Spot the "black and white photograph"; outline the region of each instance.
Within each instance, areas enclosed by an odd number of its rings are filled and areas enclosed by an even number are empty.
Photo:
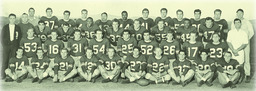
[[[256,15],[256,0],[0,0],[0,79],[0,91],[224,91],[255,91],[256,85],[255,83],[256,65],[255,57],[256,53],[255,47]]]

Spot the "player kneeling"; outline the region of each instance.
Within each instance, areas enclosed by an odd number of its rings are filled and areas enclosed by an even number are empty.
[[[60,53],[61,55],[61,57],[59,57],[55,58],[54,63],[54,76],[53,81],[56,82],[63,82],[67,80],[73,82],[73,78],[72,77],[77,74],[77,70],[75,69],[74,68],[74,61],[72,57],[68,56],[68,50],[65,48],[63,48]]]
[[[224,55],[224,60],[221,60],[217,62],[218,72],[217,70],[218,74],[218,78],[220,83],[223,88],[229,87],[231,88],[235,88],[240,76],[240,72],[238,71],[239,65],[238,61],[234,59],[231,59],[232,55],[231,52],[225,52]]]
[[[104,80],[102,80],[102,83],[106,83],[111,81],[116,82],[118,82],[118,78],[120,74],[120,65],[122,64],[121,61],[121,57],[116,54],[115,53],[115,49],[111,47],[107,49],[107,55],[103,55],[100,59],[99,62],[100,60],[100,65],[98,67]]]
[[[26,56],[23,56],[23,50],[21,47],[17,49],[16,53],[16,57],[12,57],[9,61],[9,66],[5,71],[6,76],[7,76],[5,80],[5,82],[9,82],[16,81],[19,83],[23,81],[26,77],[28,72],[27,71],[26,66],[27,68],[29,64],[28,59]]]
[[[202,50],[200,55],[201,57],[201,59],[199,60],[195,60],[194,63],[192,63],[194,66],[195,73],[195,77],[198,87],[201,87],[204,83],[208,86],[212,86],[213,84],[212,85],[212,80],[214,73],[214,72],[216,68],[214,60],[208,58],[208,50]]]
[[[123,70],[124,73],[125,71],[125,75],[128,79],[122,82],[123,84],[133,82],[145,76],[146,74],[145,69],[146,71],[146,67],[147,65],[145,56],[140,54],[140,49],[139,47],[135,47],[134,46],[132,55],[128,55],[124,63],[123,67],[122,71]]]
[[[176,85],[177,85],[181,83],[183,87],[189,83],[193,77],[194,76],[194,72],[191,67],[192,65],[190,61],[186,59],[185,58],[186,54],[185,56],[185,52],[184,50],[180,50],[179,55],[178,53],[178,58],[177,60],[173,62],[173,71],[169,71],[171,76],[174,80],[175,81],[171,84]]]
[[[98,60],[98,59],[93,53],[92,49],[88,48],[86,50],[86,55],[81,57],[80,62],[78,67],[78,71],[79,75],[83,78],[78,81],[78,82],[82,82],[88,80],[86,81],[90,81],[94,83],[95,83],[95,81],[100,74],[100,73],[99,69],[97,69],[99,61]]]
[[[167,56],[162,56],[162,49],[158,47],[157,46],[154,50],[155,56],[149,56],[148,61],[148,72],[145,77],[147,79],[151,81],[150,83],[157,83],[155,84],[162,82],[167,82],[165,83],[169,84],[169,82],[171,78],[172,77],[168,74],[167,70],[168,71],[169,60],[168,60]]]
[[[44,57],[44,53],[42,49],[37,49],[37,57],[33,57],[31,61],[32,63],[32,71],[30,71],[32,76],[34,79],[33,78],[32,83],[39,81],[37,82],[40,83],[41,83],[44,78],[48,76],[49,72],[52,71],[49,67],[48,69],[50,61],[51,60],[47,57]]]

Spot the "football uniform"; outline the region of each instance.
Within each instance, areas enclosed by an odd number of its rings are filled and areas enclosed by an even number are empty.
[[[175,30],[179,29],[178,28],[178,27],[183,26],[184,26],[183,19],[180,21],[176,18],[173,18],[174,31]]]
[[[59,40],[55,41],[47,40],[45,43],[45,47],[44,47],[47,51],[47,56],[50,58],[54,58],[60,56],[60,54],[59,54],[61,50],[64,46],[63,42],[62,42]]]
[[[124,63],[127,65],[128,65],[128,70],[132,72],[146,71],[147,61],[144,55],[140,55],[140,56],[136,58],[131,55],[128,55]]]
[[[12,72],[16,72],[17,74],[17,71],[22,71],[24,67],[24,66],[28,66],[29,65],[28,58],[25,56],[20,57],[22,58],[12,57],[9,61],[9,68],[11,71]]]
[[[160,44],[159,45],[160,48],[163,49],[163,55],[165,55],[169,58],[167,59],[176,59],[176,54],[177,56],[176,51],[179,50],[180,50],[180,43],[178,41],[174,40],[173,42],[169,42],[165,40],[162,40]]]
[[[20,47],[21,45],[24,49],[24,55],[28,57],[29,58],[37,56],[36,55],[36,51],[38,47],[42,47],[40,39],[36,37],[32,38],[34,39],[22,38],[20,42]]]
[[[165,26],[164,25],[164,29],[160,31],[158,27],[159,26],[156,26],[152,28],[152,30],[151,34],[155,36],[155,40],[159,43],[163,40],[166,40],[166,36],[168,31],[172,31],[169,27]]]
[[[203,44],[201,42],[197,42],[193,44],[189,43],[190,42],[185,42],[182,47],[183,50],[185,50],[185,52],[187,55],[186,54],[187,58],[191,61],[194,60],[198,60],[200,57],[199,53],[201,49],[202,50],[204,48]]]
[[[82,56],[81,60],[80,58],[80,63],[82,71],[85,72],[88,70],[89,71],[93,73],[96,68],[98,67],[99,61],[97,57],[93,55],[90,59],[85,56]]]
[[[58,74],[58,76],[64,75],[65,76],[69,74],[72,70],[74,65],[74,60],[69,56],[65,59],[64,59],[60,57],[55,58],[54,63],[54,74]]]
[[[119,27],[124,29],[128,29],[132,24],[133,26],[133,20],[132,19],[122,20],[124,19],[119,19],[120,25]]]
[[[61,27],[62,27],[64,23],[68,23],[69,25],[69,27],[73,27],[71,28],[76,27],[76,24],[74,20],[70,19],[67,21],[63,19],[62,19],[58,21],[58,26]]]
[[[161,59],[156,59],[155,56],[149,56],[148,60],[147,61],[148,64],[152,65],[152,69],[147,69],[150,71],[148,72],[157,73],[162,73],[167,72],[168,69],[169,68],[164,66],[169,65],[169,61],[167,57],[168,56],[162,56]]]
[[[146,42],[144,40],[140,40],[142,41],[139,41],[138,46],[139,48],[140,46],[142,55],[146,55],[146,58],[149,58],[147,57],[153,55],[153,51],[154,47],[158,47],[159,46],[157,42],[156,41]]]
[[[86,25],[83,27],[81,27],[81,32],[82,36],[88,39],[90,39],[94,38],[95,32],[96,30],[100,29],[97,25],[93,24],[92,26],[88,26]]]
[[[39,39],[40,37],[41,42],[43,43],[47,40],[48,36],[49,35],[51,30],[50,29],[48,26],[44,26],[46,27],[42,30],[41,31],[37,25],[35,28],[35,34]]]
[[[77,28],[81,28],[81,30],[84,29],[87,23],[87,21],[80,18],[76,20],[76,26]]]
[[[229,47],[228,46],[226,42],[219,42],[221,43],[216,45],[212,43],[206,44],[205,50],[206,49],[210,51],[210,56],[208,56],[216,61],[216,62],[220,60],[223,60],[223,52],[227,51]]]
[[[182,26],[178,28],[176,33],[179,35],[180,35],[180,40],[181,38],[180,42],[182,45],[185,41],[186,42],[190,40],[190,32],[195,31],[196,31],[196,28],[193,26],[189,26],[188,29],[184,29],[186,28],[183,26]]]
[[[228,24],[226,20],[224,19],[222,19],[218,21],[215,20],[215,24],[216,22],[219,26],[220,31],[221,35],[221,39],[224,39],[226,42],[227,37],[227,33],[224,33],[224,30],[227,29],[228,29]]]
[[[113,28],[109,28],[108,30],[107,28],[107,32],[106,35],[110,42],[113,46],[117,46],[117,42],[118,40],[121,36],[124,30],[121,28],[120,28],[116,31],[113,30]]]
[[[27,32],[29,28],[34,28],[34,26],[30,23],[25,24],[21,23],[18,24],[18,25],[20,28],[22,38],[27,38]]]
[[[199,27],[199,33],[203,34],[204,38],[203,36],[203,42],[208,42],[208,43],[213,41],[211,41],[212,37],[212,34],[217,32],[218,34],[220,31],[220,29],[218,25],[219,24],[213,23],[213,26],[211,28],[207,28],[205,24],[201,24]]]
[[[93,49],[93,53],[98,57],[99,57],[106,53],[107,48],[109,48],[110,44],[108,40],[108,39],[103,38],[103,40],[101,41],[96,41],[96,39],[91,39],[89,42],[89,48],[92,48]]]
[[[230,62],[229,63],[224,60],[221,60],[217,62],[217,68],[218,66],[217,70],[220,72],[227,71],[235,69],[237,69],[237,68],[239,65],[238,61],[234,59],[230,59]]]
[[[195,27],[197,32],[199,32],[199,26],[205,22],[205,19],[203,18],[199,20],[196,20],[193,18],[190,19],[192,26],[194,26]]]
[[[137,41],[138,42],[143,39],[143,35],[142,37],[144,31],[146,31],[146,28],[145,27],[141,27],[137,30],[134,29],[134,26],[130,26],[128,30],[130,30],[132,35],[133,36],[134,36]]]
[[[173,26],[174,23],[171,17],[167,17],[164,19],[160,18],[162,17],[157,17],[155,20],[155,24],[156,24],[161,20],[163,20],[165,25],[166,26],[170,26],[168,27]]]
[[[214,72],[216,68],[215,63],[216,62],[212,59],[207,59],[206,61],[198,60],[197,60],[192,63],[195,67],[194,67],[194,71],[195,69],[196,71],[195,66],[196,68],[197,66],[199,71],[210,70],[213,72]]]
[[[62,42],[67,42],[70,38],[74,38],[73,37],[74,30],[71,28],[70,28],[66,31],[65,32],[61,26],[60,29],[59,27],[57,31],[58,33],[58,39],[64,41]]]
[[[150,31],[153,26],[155,26],[154,20],[151,18],[146,19],[146,20],[141,17],[138,19],[141,23],[141,26],[145,27],[147,31],[148,29]]]
[[[108,71],[113,71],[115,67],[121,64],[121,57],[116,54],[115,54],[113,58],[111,59],[106,55],[104,55],[100,57],[98,58],[100,58],[99,63],[101,65],[103,65],[105,70]]]
[[[99,28],[105,32],[106,32],[108,28],[112,26],[112,22],[109,20],[105,21],[107,22],[102,22],[101,20],[97,20],[96,22],[95,20],[95,23]]]
[[[39,19],[45,22],[47,24],[45,25],[51,28],[49,29],[54,29],[54,26],[58,26],[58,18],[55,16],[50,17],[52,18],[45,17],[47,16],[43,16]]]
[[[40,70],[44,70],[44,71],[48,68],[50,63],[50,59],[48,57],[44,57],[41,59],[40,59],[37,57],[33,57],[31,61],[32,63],[32,69]]]
[[[70,50],[70,54],[73,56],[81,56],[85,54],[85,49],[84,51],[85,47],[89,46],[88,45],[88,41],[86,39],[82,38],[79,40],[70,39],[68,42],[68,48],[72,49]]]
[[[117,50],[120,50],[122,52],[118,55],[123,56],[127,56],[127,54],[131,54],[134,46],[137,46],[137,42],[134,37],[129,37],[131,38],[127,41],[126,42],[123,38],[119,38],[117,44]]]
[[[185,75],[187,74],[190,69],[192,69],[192,65],[190,61],[185,59],[185,61],[181,62],[178,60],[174,61],[173,64],[174,72],[176,76],[180,76],[180,74]]]

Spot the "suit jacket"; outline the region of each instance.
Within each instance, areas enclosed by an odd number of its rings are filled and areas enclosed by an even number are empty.
[[[21,39],[22,35],[21,34],[21,30],[19,26],[15,24],[14,33],[14,40],[12,41],[10,41],[10,35],[9,24],[6,24],[2,29],[2,34],[1,32],[2,36],[2,39],[1,37],[2,41],[2,44],[4,48],[5,48],[11,44],[18,47],[19,45],[19,43]]]

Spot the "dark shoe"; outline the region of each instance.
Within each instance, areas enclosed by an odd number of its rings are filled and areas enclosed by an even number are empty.
[[[7,76],[6,75],[5,82],[13,82],[14,81],[11,77]]]
[[[118,82],[118,78],[114,78],[113,80],[112,78],[112,82],[117,83]]]
[[[231,89],[236,88],[236,85],[234,84],[233,83],[230,87]]]
[[[246,76],[245,84],[246,83],[250,83],[250,79],[251,81],[250,76]]]
[[[222,88],[230,87],[232,84],[232,82],[230,80],[228,83],[222,86]]]
[[[38,83],[40,83],[38,84],[42,83],[43,79],[39,79]]]
[[[93,83],[97,82],[96,81],[96,78],[92,78],[91,81]]]
[[[82,78],[77,81],[79,82],[85,82],[87,80],[83,78]]]
[[[150,81],[149,84],[156,84],[156,82],[154,81]]]
[[[165,81],[166,84],[169,84],[170,81]]]
[[[205,84],[210,87],[213,85],[211,82],[207,81],[206,80]]]
[[[65,81],[69,82],[74,82],[74,78],[70,78]]]
[[[35,78],[33,78],[32,83],[36,82],[40,79],[37,77]]]
[[[199,88],[200,87],[204,84],[204,81],[202,80],[197,84]]]
[[[131,82],[129,81],[131,80],[127,79],[121,82],[123,84],[127,84]]]
[[[18,83],[20,83],[24,80],[20,78],[15,81]]]
[[[102,80],[102,83],[107,83],[111,81],[110,79],[106,79]]]
[[[173,84],[171,85],[179,85],[181,84],[175,81],[171,83]]]

